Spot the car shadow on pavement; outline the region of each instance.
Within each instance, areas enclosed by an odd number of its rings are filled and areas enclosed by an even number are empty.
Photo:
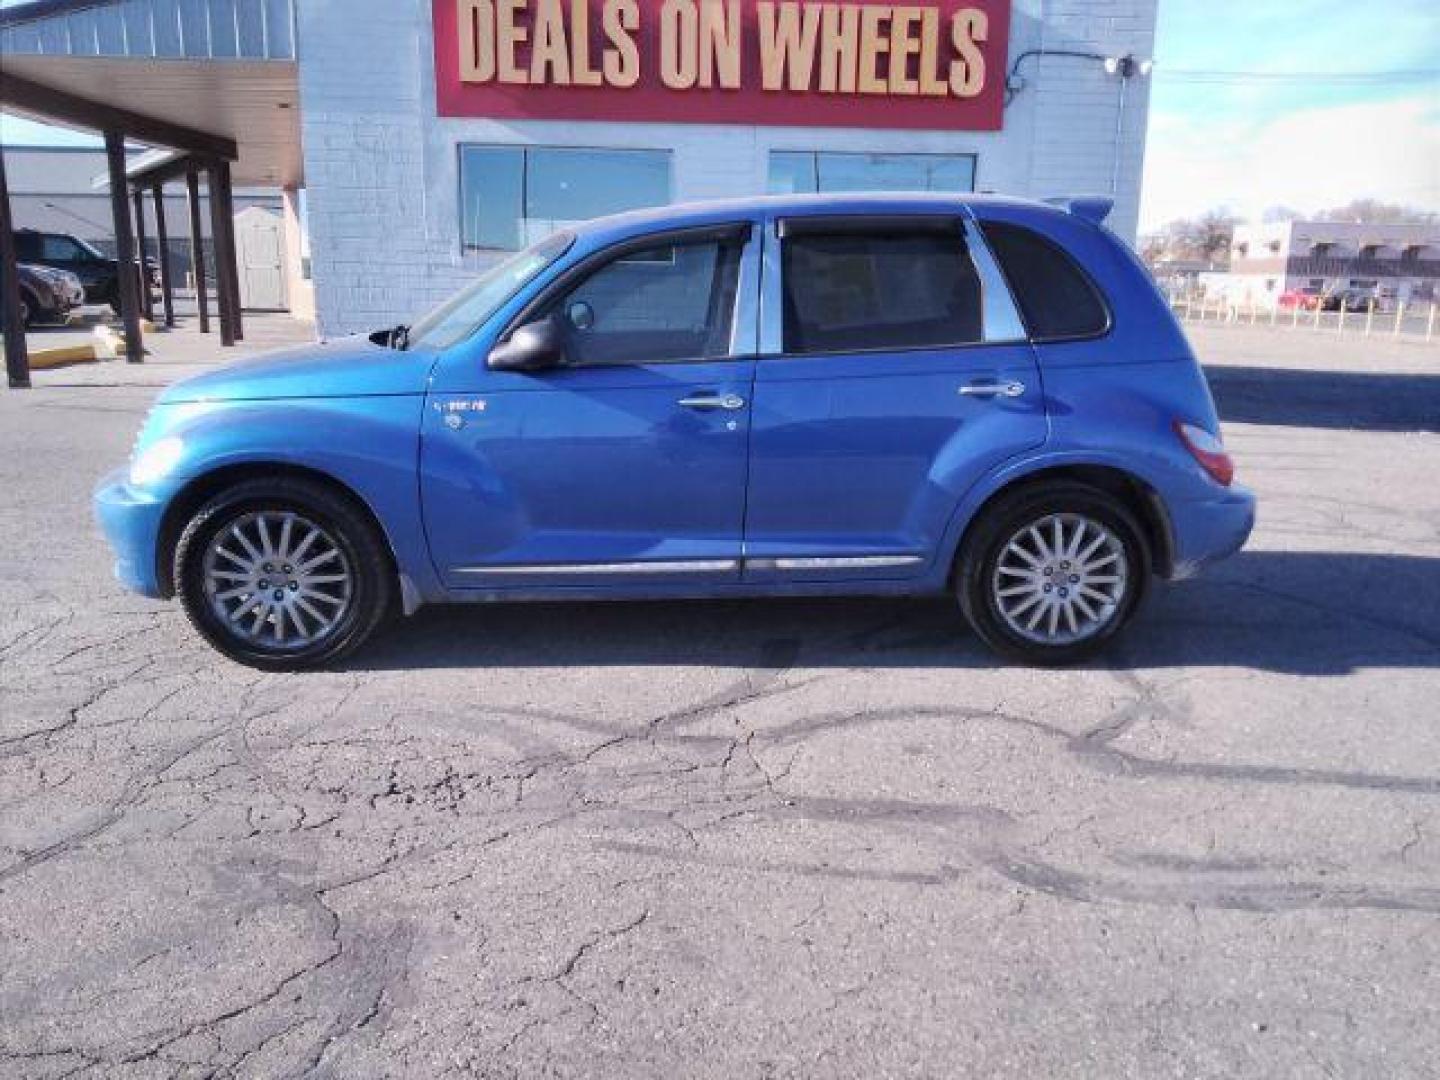
[[[1388,432],[1440,432],[1440,375],[1248,367],[1217,365],[1205,368],[1222,420],[1237,423]]]
[[[346,665],[355,671],[435,668],[644,666],[951,668],[989,668],[1003,665],[966,628],[954,604],[944,599],[823,599],[458,605],[425,609],[411,620],[400,620]],[[1361,667],[1440,668],[1440,559],[1417,556],[1263,551],[1243,553],[1193,581],[1157,587],[1123,641],[1095,665],[1146,668],[1229,666],[1298,674],[1343,675]]]

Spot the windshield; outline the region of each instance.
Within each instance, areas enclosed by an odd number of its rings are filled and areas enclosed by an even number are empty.
[[[474,282],[411,326],[407,336],[408,347],[448,348],[469,336],[523,287],[568,250],[575,238],[572,233],[558,233],[494,266]]]

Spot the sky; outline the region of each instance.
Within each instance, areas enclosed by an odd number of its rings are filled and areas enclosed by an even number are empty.
[[[1310,213],[1367,197],[1440,211],[1440,0],[1160,0],[1148,143],[1141,212],[1141,231],[1153,230],[1172,220],[1222,208],[1254,220],[1276,205]],[[50,141],[93,145],[86,137],[6,118],[0,136],[6,142]]]
[[[1160,0],[1141,219],[1142,231],[1219,206],[1251,219],[1280,204],[1309,214],[1365,196],[1440,211],[1440,1],[1427,0]],[[1190,72],[1245,72],[1242,78],[1197,77]],[[1424,77],[1371,77],[1374,72],[1418,72]]]

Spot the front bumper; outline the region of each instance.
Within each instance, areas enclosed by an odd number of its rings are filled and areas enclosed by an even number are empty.
[[[120,469],[106,476],[96,488],[93,498],[95,516],[116,556],[114,572],[118,581],[128,589],[148,597],[160,599],[169,596],[169,588],[158,580],[156,560],[157,543],[166,505],[156,494],[129,484],[127,469]]]
[[[1229,557],[1242,549],[1252,533],[1256,519],[1256,498],[1248,488],[1236,486],[1227,490],[1224,496],[1212,499],[1175,503],[1170,506],[1172,532],[1175,546],[1172,577],[1177,580],[1193,576],[1204,565]]]

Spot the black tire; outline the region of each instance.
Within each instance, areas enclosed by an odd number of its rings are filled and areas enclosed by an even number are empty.
[[[20,319],[22,327],[27,330],[33,326],[37,317],[37,305],[27,293],[22,290],[20,296]]]
[[[1035,666],[1062,666],[1087,660],[1105,648],[1135,615],[1147,589],[1154,561],[1144,531],[1124,503],[1104,491],[1074,481],[1055,481],[1025,487],[994,502],[972,526],[958,556],[954,585],[963,614],[978,636],[1000,655]],[[1112,587],[1120,591],[1111,605],[1095,605],[1108,615],[1083,639],[1050,643],[1033,640],[1017,630],[1002,611],[999,595],[1000,563],[1010,541],[1029,526],[1058,515],[1075,516],[1103,526],[1124,549],[1125,581]]]
[[[173,567],[175,589],[192,624],[210,644],[232,660],[265,671],[299,671],[332,664],[363,646],[392,608],[396,592],[396,576],[386,542],[367,511],[348,495],[322,483],[301,478],[246,480],[216,495],[203,505],[186,525],[175,548]],[[311,643],[284,645],[260,645],[236,629],[235,621],[223,619],[207,586],[206,560],[217,537],[251,515],[289,513],[320,527],[343,556],[350,578],[348,598],[334,624]]]

